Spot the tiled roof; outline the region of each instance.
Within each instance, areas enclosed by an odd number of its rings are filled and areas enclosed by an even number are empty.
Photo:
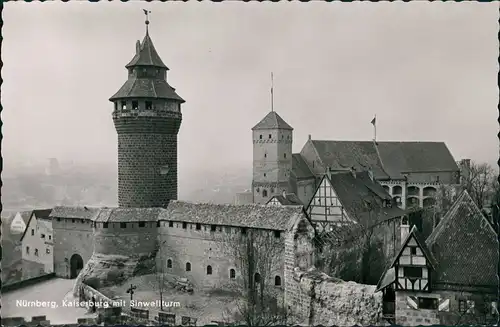
[[[276,199],[283,205],[298,205],[303,206],[303,204],[297,196],[293,193],[288,193],[284,195],[276,195],[271,198],[268,202],[268,203],[274,199]]]
[[[459,169],[452,155],[444,142],[378,142],[378,148],[385,171],[390,175],[396,176],[403,173],[420,172],[459,171]]]
[[[367,170],[371,168],[376,179],[386,179],[388,178],[399,179],[403,178],[403,173],[421,172],[458,171],[458,167],[453,157],[444,142],[377,142],[376,144],[372,141],[331,141],[313,140],[312,142],[318,153],[324,165],[336,171],[348,169],[353,166],[358,170]]]
[[[156,98],[177,100],[181,103],[185,102],[175,91],[164,79],[140,78],[134,77],[130,77],[119,90],[119,91],[110,98],[110,101],[126,98]]]
[[[292,172],[298,180],[299,179],[308,179],[314,177],[314,175],[305,161],[300,153],[296,153],[298,154],[292,154]]]
[[[100,210],[99,214],[96,216],[95,221],[98,222],[135,222],[142,221],[146,222],[157,221],[159,215],[162,210],[161,208],[105,208]]]
[[[35,209],[37,210],[33,210],[33,212],[37,218],[46,219],[51,219],[50,216],[52,209]]]
[[[340,201],[349,216],[366,227],[371,226],[376,223],[398,217],[404,215],[405,211],[397,207],[391,197],[379,183],[371,179],[368,172],[356,172],[356,177],[350,172],[341,172],[337,173],[333,173],[328,177],[326,174],[324,178],[328,178]],[[388,200],[393,203],[392,207],[383,207],[383,200]]]
[[[275,111],[271,111],[256,125],[251,129],[253,130],[272,129],[276,129],[293,130],[293,128],[284,121]]]
[[[162,61],[156,50],[148,33],[147,33],[144,38],[140,46],[139,51],[135,54],[134,58],[130,62],[130,63],[126,65],[127,68],[135,66],[153,66],[163,68],[168,68]]]
[[[378,283],[376,288],[376,292],[378,292],[395,282],[395,268],[391,267],[387,269],[381,277]]]
[[[100,208],[82,207],[75,207],[57,206],[59,207],[54,207],[50,215],[51,218],[59,218],[92,220],[96,217],[99,212]]]
[[[497,237],[495,231],[476,205],[468,193],[464,191],[458,198],[428,238],[426,242],[437,261],[437,266],[434,272],[433,284],[450,284],[468,286],[486,286],[497,287],[498,283],[497,275],[498,247]]]
[[[171,201],[167,207],[160,212],[159,220],[185,222],[207,224],[222,225],[285,231],[292,227],[293,223],[298,219],[304,215],[303,206],[272,206],[253,204],[240,205],[222,204],[199,204],[180,201]]]

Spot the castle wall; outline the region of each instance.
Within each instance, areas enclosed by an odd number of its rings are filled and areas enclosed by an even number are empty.
[[[135,255],[133,256],[147,255],[155,252],[157,241],[158,230],[156,222],[145,222],[143,227],[139,227],[139,222],[130,222],[124,223],[125,228],[122,228],[120,223],[115,222],[109,223],[107,228],[103,228],[103,223],[98,222],[94,228],[95,248],[95,252],[100,254],[119,255],[128,256]]]
[[[54,268],[57,277],[70,278],[70,260],[73,254],[77,254],[82,257],[84,266],[86,264],[92,255],[94,248],[94,238],[90,220],[53,218],[52,224],[54,237]]]
[[[225,226],[216,226],[216,231],[211,231],[211,225],[200,225],[201,229],[196,231],[196,224],[187,223],[183,229],[183,223],[173,221],[173,227],[169,227],[169,222],[163,220],[160,227],[159,240],[161,246],[156,260],[160,260],[159,264],[164,267],[165,272],[181,277],[186,277],[198,288],[230,288],[242,283],[243,279],[241,263],[240,259],[245,256],[236,253],[236,248],[231,242],[231,237],[237,237],[241,232],[241,228]],[[277,274],[283,281],[283,265],[282,258],[277,258],[272,274],[267,281],[267,285],[274,285],[274,278]],[[230,278],[230,269],[235,269],[236,276],[234,280]],[[207,268],[210,264],[212,268],[212,275],[207,275]],[[191,263],[191,271],[186,271],[186,262]],[[172,267],[168,269],[167,264],[168,259],[172,260]]]
[[[414,309],[408,306],[406,298],[409,296],[419,296],[426,297],[439,298],[439,294],[427,293],[412,292],[396,291],[396,301],[395,305],[396,311],[396,320],[395,322],[397,325],[410,326],[427,325],[440,324],[438,310]]]

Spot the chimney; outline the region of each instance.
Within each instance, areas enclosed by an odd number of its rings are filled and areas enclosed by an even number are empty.
[[[311,134],[308,135],[308,140],[311,141]]]
[[[141,41],[137,40],[136,45],[136,54],[138,55],[140,52],[140,42]]]

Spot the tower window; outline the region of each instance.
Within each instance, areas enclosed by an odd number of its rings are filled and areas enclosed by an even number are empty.
[[[196,230],[201,230],[201,224],[200,223],[196,223]]]
[[[103,224],[103,228],[108,228],[108,222],[104,222]]]
[[[280,231],[274,231],[274,234],[275,238],[280,238],[281,235]]]
[[[241,229],[241,233],[244,235],[248,234],[247,233],[247,229],[244,227],[242,228]]]
[[[207,267],[207,275],[212,275],[212,268],[209,264]]]
[[[234,279],[235,277],[235,269],[230,269],[230,279]]]
[[[138,223],[138,226],[141,227],[145,227],[145,222],[142,221]]]
[[[272,137],[271,133],[270,135],[269,133],[269,139],[273,138]]]
[[[274,193],[274,188],[271,188],[270,192],[273,193]]]
[[[263,176],[266,177],[266,173],[264,173]]]
[[[34,236],[34,229],[31,229],[31,235]]]
[[[285,152],[284,154],[284,158],[286,158],[287,157]]]
[[[34,254],[35,256],[39,256],[38,249],[35,249],[35,253]]]
[[[26,248],[26,254],[29,254],[30,253],[30,249],[28,245]]]
[[[152,108],[152,102],[150,101],[146,101],[145,104],[146,110],[151,110]]]
[[[261,135],[260,134],[259,139],[262,139],[264,137]]]
[[[127,101],[121,101],[121,108],[122,110],[126,110],[127,109],[126,102]]]
[[[267,195],[267,190],[263,190],[262,192],[262,196],[265,197],[267,197],[268,193]]]
[[[216,227],[218,226],[215,225],[211,225],[211,231],[214,232],[216,231]]]
[[[185,229],[187,229],[187,223],[185,222],[182,223],[182,228]]]
[[[137,110],[138,108],[138,101],[132,101],[132,108],[133,110]]]
[[[169,227],[173,227],[173,221],[169,221]]]
[[[275,286],[281,286],[281,277],[279,276],[275,276]]]
[[[186,271],[191,271],[191,266],[190,262],[187,262],[186,264],[186,268],[185,266]]]
[[[266,152],[264,155],[265,159],[267,156]]]
[[[260,283],[261,281],[261,277],[259,273],[255,273],[254,278],[255,283]]]
[[[169,259],[167,261],[167,268],[172,268],[172,261],[173,260]]]

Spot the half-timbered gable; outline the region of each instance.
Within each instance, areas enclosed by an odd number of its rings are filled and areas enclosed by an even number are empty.
[[[395,290],[415,291],[420,292],[424,291],[431,292],[430,281],[431,272],[434,268],[433,259],[425,243],[421,238],[416,227],[414,226],[404,243],[399,253],[396,257],[391,268],[393,267],[396,274],[395,279]]]

